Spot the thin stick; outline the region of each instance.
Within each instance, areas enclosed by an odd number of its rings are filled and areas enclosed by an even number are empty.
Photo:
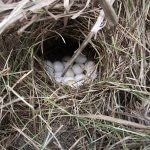
[[[104,0],[105,2],[102,3],[102,6],[104,10],[101,10],[98,17],[96,22],[88,35],[79,48],[78,48],[73,56],[66,66],[62,74],[62,76],[64,76],[66,72],[67,72],[69,68],[73,63],[75,60],[87,45],[90,41],[93,36],[96,35],[99,30],[104,27],[105,23],[103,21],[105,16],[104,12],[107,12],[107,16],[109,20],[107,21],[110,21],[111,26],[114,25],[118,24],[117,23],[117,15],[116,15],[114,10],[111,5],[113,4],[114,0],[111,2],[110,3],[110,4]]]
[[[21,96],[15,91],[14,91],[12,87],[11,89],[11,87],[7,85],[8,89],[14,94],[21,100],[23,101],[21,102],[24,102],[27,106],[33,110],[34,110],[34,107],[30,104]]]
[[[17,33],[20,35],[21,34],[32,24],[37,20],[38,16],[36,15],[34,15],[31,20],[32,21],[30,21],[24,26],[19,29]]]
[[[110,3],[106,0],[101,0],[103,1],[99,1],[100,5],[102,8],[104,12],[110,26],[116,26],[118,22],[118,18],[111,4],[110,5],[111,1]]]
[[[101,115],[87,114],[88,115],[84,114],[86,115],[80,115],[77,117],[83,118],[96,119],[94,120],[98,119],[99,120],[103,120],[118,124],[132,127],[141,129],[145,129],[150,130],[150,126],[147,126],[133,122],[117,118],[110,117],[110,116],[103,115],[99,114]]]
[[[79,138],[69,149],[69,150],[73,150],[75,147],[79,142],[79,141],[85,137],[87,136],[83,136]]]
[[[62,74],[63,77],[69,68],[73,63],[82,51],[87,45],[93,36],[94,34],[94,32],[90,32],[79,48],[77,49],[75,54],[74,54],[72,58],[66,66]]]

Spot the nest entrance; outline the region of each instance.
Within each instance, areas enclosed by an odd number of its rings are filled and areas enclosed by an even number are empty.
[[[78,41],[77,41],[73,39],[66,38],[63,40],[60,36],[59,38],[55,38],[46,40],[43,42],[43,54],[44,60],[49,60],[53,62],[56,61],[60,60],[64,57],[66,56],[70,56],[71,57],[74,53],[74,52],[78,47],[79,46]],[[41,55],[41,51],[39,54]]]
[[[48,60],[53,62],[56,61],[61,61],[63,57],[68,56],[72,57],[74,53],[79,47],[82,41],[76,40],[78,39],[71,38],[66,36],[62,38],[60,37],[49,38],[42,42],[44,43],[40,45],[37,52],[38,57],[45,59],[43,60]],[[82,53],[90,60],[95,60],[96,53],[94,49],[90,46],[88,45]]]

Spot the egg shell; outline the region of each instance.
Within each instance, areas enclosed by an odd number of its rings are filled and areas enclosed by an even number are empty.
[[[91,67],[95,66],[95,63],[92,61],[87,61],[85,64],[86,67]]]
[[[81,54],[81,55],[78,56],[75,61],[77,63],[85,63],[87,60],[86,56],[85,56]]]
[[[74,84],[72,85],[77,88],[83,85],[84,82],[83,81],[79,81]]]
[[[63,71],[64,67],[63,63],[59,61],[56,61],[53,63],[55,72],[59,72]]]
[[[49,75],[54,76],[54,71],[52,69],[48,69],[47,72]]]
[[[48,60],[44,60],[44,65],[49,67],[53,68],[53,66],[52,62]]]
[[[75,78],[73,77],[63,77],[63,81],[61,82],[65,83],[72,80],[73,81],[75,81]]]
[[[74,80],[70,80],[65,83],[65,84],[69,86],[74,87],[75,81]]]
[[[57,77],[61,77],[62,73],[63,72],[55,72],[54,76],[57,78]]]
[[[54,70],[53,65],[51,61],[45,60],[44,63],[45,68],[47,72],[51,75],[55,74],[54,73]]]
[[[71,57],[70,56],[67,56],[63,57],[62,61],[65,62],[66,62],[70,61]]]
[[[66,67],[67,63],[68,62],[63,62],[64,67]]]
[[[80,66],[84,71],[85,65],[85,64],[80,64]]]
[[[72,66],[72,70],[73,70],[75,74],[80,74],[84,71],[83,70],[79,64],[75,64]]]
[[[96,79],[98,75],[97,71],[94,71],[91,75],[92,80]]]
[[[90,81],[96,79],[98,75],[97,71],[95,69],[95,71],[91,73],[86,75],[87,79]]]
[[[68,70],[65,75],[65,77],[74,77],[74,73],[72,69],[68,69]]]
[[[62,77],[55,77],[56,82],[61,83],[63,79]]]
[[[84,70],[86,71],[86,75],[88,75],[88,76],[94,72],[96,68],[95,67],[95,63],[92,61],[88,61],[85,65],[85,66]]]
[[[84,80],[85,79],[85,75],[83,74],[79,74],[75,76],[75,80],[77,81]]]

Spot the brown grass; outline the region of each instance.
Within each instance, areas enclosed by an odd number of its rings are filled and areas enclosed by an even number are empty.
[[[150,17],[149,12],[150,2],[147,0],[115,0],[114,7],[119,19],[119,22],[116,28],[111,28],[107,25],[101,30],[97,32],[97,36],[92,38],[87,45],[86,50],[89,48],[95,50],[95,55],[93,55],[98,66],[99,76],[96,80],[77,89],[73,89],[66,86],[58,85],[46,72],[43,67],[42,58],[37,55],[37,49],[43,50],[42,43],[47,39],[51,40],[58,37],[74,39],[81,44],[90,32],[96,21],[99,15],[99,6],[94,4],[97,1],[75,1],[69,6],[67,1],[47,0],[43,0],[31,1],[27,0],[17,1],[0,1],[0,71],[0,149],[7,150],[32,150],[67,149],[71,150],[76,149],[103,149],[107,150],[126,149],[142,149],[146,150],[150,149],[150,118],[149,113],[150,101],[150,50],[150,26],[149,22]]]

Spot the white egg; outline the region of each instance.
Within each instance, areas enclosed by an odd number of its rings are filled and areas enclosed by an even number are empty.
[[[89,74],[86,74],[87,80],[88,81],[90,81],[96,79],[98,75],[97,71],[95,69],[95,71]]]
[[[95,68],[95,63],[92,61],[88,61],[85,65],[84,71],[85,70],[86,71],[86,75],[88,75],[88,76],[94,72]]]
[[[87,60],[86,56],[85,56],[81,54],[76,58],[75,62],[78,63],[85,63]]]
[[[67,67],[68,63],[69,62],[63,62],[64,67]],[[69,66],[69,69],[72,69],[72,66]],[[73,73],[74,73],[74,72],[73,71]]]
[[[74,64],[72,67],[73,70],[75,74],[80,74],[84,71],[83,70],[79,64]]]
[[[68,69],[68,70],[65,75],[67,77],[74,77],[74,73],[72,69]]]
[[[55,75],[54,73],[55,78],[61,77],[62,73],[63,72],[55,72]]]
[[[69,81],[75,81],[75,78],[73,77],[63,77],[63,81],[61,82],[66,83]]]
[[[77,82],[85,79],[85,75],[83,74],[79,74],[75,76],[75,79]]]
[[[56,61],[53,63],[55,72],[59,72],[63,71],[64,67],[63,63],[59,61]]]
[[[63,79],[62,77],[55,77],[56,82],[61,83]]]
[[[62,61],[65,62],[66,62],[70,61],[71,57],[70,56],[67,56],[63,57]]]
[[[68,64],[68,62],[63,62],[64,67],[66,67]],[[68,68],[72,68],[72,66],[71,66]]]
[[[92,61],[88,61],[85,63],[85,67],[88,67],[86,68],[91,67],[95,66],[95,63]]]
[[[85,65],[85,64],[80,64],[81,67],[84,71]]]
[[[47,72],[51,75],[55,74],[54,73],[54,70],[52,62],[48,60],[45,60],[44,63],[45,68]]]
[[[66,66],[68,62],[63,62],[64,67],[66,67]]]
[[[85,81],[86,77],[85,79],[85,75],[81,74],[79,76],[78,74],[75,78],[76,83],[74,85],[75,87],[79,87],[83,85]]]
[[[73,84],[73,86],[77,88],[78,87],[82,86],[84,82],[83,81],[79,81]]]
[[[54,76],[54,71],[52,69],[48,69],[47,71],[49,75]]]
[[[91,74],[91,78],[92,80],[96,79],[96,78],[98,75],[97,71],[95,71]]]
[[[52,62],[48,60],[44,60],[44,65],[49,67],[53,68],[53,66]]]
[[[70,80],[65,83],[65,84],[72,87],[76,87],[74,86],[75,82],[74,80]]]
[[[84,74],[79,74],[75,76],[75,81],[77,82],[73,85],[76,87],[78,87],[84,84],[85,80],[86,79]]]

